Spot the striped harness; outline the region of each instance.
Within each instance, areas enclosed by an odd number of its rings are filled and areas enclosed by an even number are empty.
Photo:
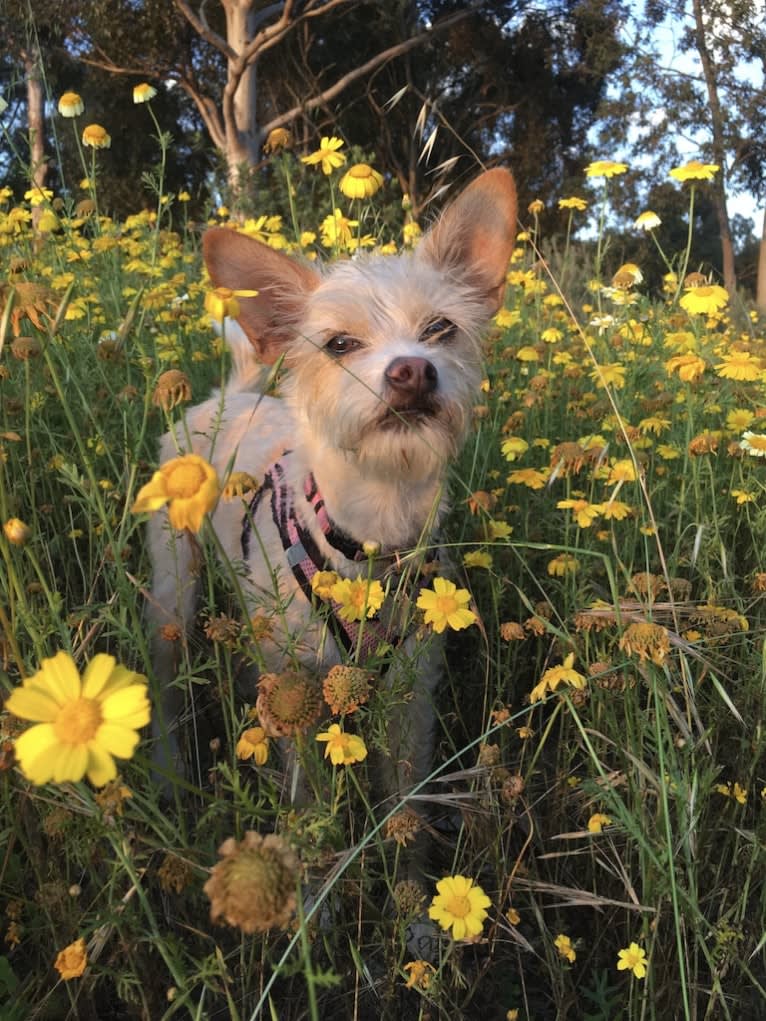
[[[312,602],[312,578],[319,571],[327,569],[327,562],[311,533],[302,523],[296,511],[296,492],[287,481],[283,459],[292,452],[288,450],[267,471],[261,486],[251,499],[242,521],[241,545],[243,557],[248,560],[256,515],[265,497],[270,496],[271,516],[280,536],[287,561],[298,584],[308,601]],[[366,619],[361,630],[359,621],[344,619],[340,614],[341,604],[330,600],[332,609],[328,622],[338,645],[351,655],[358,649],[359,661],[363,663],[372,656],[382,643],[387,642],[395,646],[401,642],[403,636],[389,633],[380,621]],[[328,544],[350,561],[367,561],[361,545],[335,526],[330,519],[313,474],[309,473],[303,482],[303,494],[308,510],[315,515],[320,528]]]

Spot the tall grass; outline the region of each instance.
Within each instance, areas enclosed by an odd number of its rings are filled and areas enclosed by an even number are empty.
[[[473,434],[450,478],[454,507],[443,536],[478,617],[478,625],[449,637],[437,705],[439,734],[432,776],[402,804],[378,803],[370,760],[333,769],[310,731],[296,742],[317,797],[297,812],[284,795],[283,764],[273,743],[263,766],[237,757],[237,740],[254,722],[255,687],[245,667],[258,659],[257,635],[241,621],[235,577],[221,566],[211,537],[201,543],[203,582],[198,631],[179,643],[178,681],[190,694],[186,733],[193,758],[190,779],[162,785],[151,769],[148,737],[115,783],[97,792],[87,782],[33,787],[14,766],[13,740],[24,724],[3,713],[1,902],[6,952],[0,960],[0,1017],[419,1018],[754,1019],[766,1013],[764,962],[764,595],[766,591],[764,463],[740,442],[766,415],[763,328],[736,303],[707,316],[682,309],[673,280],[665,296],[647,296],[636,282],[592,280],[574,240],[555,279],[537,255],[544,238],[523,233],[510,270],[506,304],[486,340],[486,379],[477,401]],[[204,281],[197,241],[177,197],[158,195],[153,210],[116,224],[90,205],[57,209],[57,230],[36,231],[28,206],[8,195],[0,219],[4,306],[0,363],[0,520],[23,520],[29,537],[0,534],[0,664],[6,694],[61,648],[81,665],[104,650],[154,682],[144,615],[149,573],[141,521],[130,511],[137,492],[156,467],[156,438],[184,412],[155,397],[160,374],[171,368],[186,372],[195,402],[226,378],[227,355],[203,311]],[[250,831],[280,834],[302,863],[296,916],[287,929],[252,935],[211,923],[203,887],[223,841]],[[410,937],[442,876],[470,876],[492,900],[480,938],[461,942],[441,933],[428,964],[419,962]],[[426,888],[409,885],[401,841],[403,807],[415,809],[431,835]],[[368,747],[385,753],[386,703],[408,695],[378,693],[353,718]],[[81,977],[63,981],[53,967],[57,952],[84,937],[88,963]],[[297,248],[295,232],[274,221],[250,226],[275,246]],[[645,978],[617,968],[619,952],[636,942],[647,954]],[[571,685],[571,673],[531,703],[530,692],[562,664],[587,683]],[[684,381],[672,359],[690,351],[702,360],[701,374]],[[375,221],[375,199],[356,220]],[[318,231],[319,222],[296,223],[294,231]],[[666,253],[677,268],[686,253]],[[305,254],[322,248],[304,237]],[[97,194],[97,159],[89,188]]]

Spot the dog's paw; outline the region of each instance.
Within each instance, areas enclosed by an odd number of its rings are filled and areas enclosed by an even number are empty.
[[[411,959],[422,960],[432,963],[438,957],[439,929],[425,914],[408,925],[406,931],[406,943]]]

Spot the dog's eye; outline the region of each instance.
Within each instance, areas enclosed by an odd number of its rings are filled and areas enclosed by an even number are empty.
[[[420,342],[446,341],[452,339],[457,329],[456,325],[447,318],[440,318],[427,326],[422,332],[420,336]]]
[[[361,344],[354,338],[345,334],[339,334],[330,338],[325,345],[325,351],[332,355],[339,356],[344,355],[358,348]]]

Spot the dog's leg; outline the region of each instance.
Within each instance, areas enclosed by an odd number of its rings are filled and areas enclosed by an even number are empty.
[[[177,733],[185,702],[185,693],[175,682],[179,664],[195,613],[198,584],[198,549],[189,536],[171,534],[165,513],[158,513],[151,520],[148,527],[153,567],[152,593],[147,605],[147,613],[152,636],[153,681],[156,686],[152,722],[152,735],[155,740],[153,757],[165,788],[168,784],[168,774],[174,772],[183,775],[184,767]]]

